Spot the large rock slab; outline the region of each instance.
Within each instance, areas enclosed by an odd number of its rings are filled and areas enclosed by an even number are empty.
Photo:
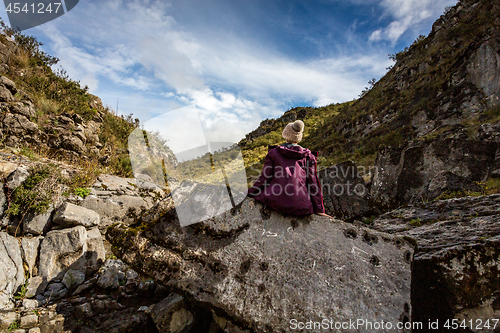
[[[469,197],[416,204],[412,206],[398,209],[385,214],[373,222],[373,228],[378,230],[412,238],[416,240],[418,248],[414,257],[412,278],[413,321],[425,322],[438,320],[442,325],[448,320],[457,319],[461,323],[464,319],[483,322],[500,317],[500,308],[498,304],[500,292],[500,212],[500,194],[480,197]],[[493,329],[482,328],[481,332],[494,332]],[[430,332],[436,332],[425,327]]]
[[[177,220],[171,199],[167,199],[159,206],[152,209],[143,222],[150,226],[141,232],[119,224],[108,229],[107,238],[114,246],[115,253],[136,270],[150,276],[163,285],[179,290],[215,313],[237,324],[240,328],[258,332],[289,332],[293,321],[323,320],[344,321],[354,318],[395,323],[410,319],[410,270],[413,253],[413,246],[405,239],[317,215],[303,218],[285,217],[280,213],[266,210],[253,199],[247,199],[237,208],[205,221],[182,228]],[[358,327],[358,332],[372,332],[364,327]]]
[[[57,224],[61,225],[65,227],[71,227],[80,225],[88,228],[99,225],[100,219],[99,214],[89,209],[66,202],[59,207],[56,212],[53,218],[53,222]]]
[[[119,222],[130,224],[136,221],[137,216],[143,211],[150,208],[154,202],[149,198],[143,198],[138,195],[137,196],[125,195],[112,195],[100,197],[94,195],[90,195],[85,198],[81,206],[94,211],[101,217],[101,223],[104,228],[114,223]]]
[[[0,309],[12,309],[14,306],[10,299],[15,292],[17,291],[18,287],[24,283],[24,272],[20,246],[16,238],[13,237],[4,232],[0,232]]]

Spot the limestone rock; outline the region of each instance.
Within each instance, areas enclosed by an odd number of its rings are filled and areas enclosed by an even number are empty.
[[[455,174],[449,171],[443,171],[439,173],[430,181],[426,190],[425,197],[429,200],[435,199],[440,195],[447,192],[451,193],[452,192],[464,193],[471,192],[481,192],[481,187],[475,182],[468,178],[462,177]]]
[[[0,312],[0,329],[2,329],[6,330],[11,324],[12,323],[19,319],[20,315],[16,312]]]
[[[79,153],[83,153],[87,150],[84,144],[81,139],[76,136],[72,135],[63,135],[61,138],[61,144],[62,148]]]
[[[32,103],[30,102],[16,102],[12,104],[10,111],[13,113],[22,115],[28,118],[36,116],[36,112]]]
[[[23,299],[22,304],[23,307],[27,310],[34,309],[38,307],[39,306],[39,302],[38,301],[34,299],[30,299],[26,298],[27,299]]]
[[[4,76],[0,76],[0,84],[4,86],[13,94],[17,93],[16,84],[11,80]]]
[[[17,136],[22,136],[30,133],[34,133],[38,132],[38,126],[34,123],[28,120],[28,119],[25,115],[7,113],[3,121],[4,129],[5,127],[8,131],[10,133]]]
[[[62,280],[62,283],[67,287],[65,288],[71,289],[75,288],[80,285],[85,281],[85,274],[82,272],[77,270],[71,269],[69,269],[65,274]]]
[[[490,105],[497,105],[500,100],[500,56],[498,53],[498,46],[490,41],[486,41],[477,49],[467,65],[468,72],[473,83],[482,90],[486,98]]]
[[[59,207],[56,212],[53,218],[53,223],[69,227],[76,226],[80,225],[88,228],[99,225],[100,219],[99,214],[95,212],[84,207],[79,206],[66,202]]]
[[[126,280],[126,274],[127,266],[120,260],[108,259],[100,269],[99,274],[100,276],[97,282],[97,285],[102,288],[108,288],[115,289],[119,287],[120,285],[124,285]]]
[[[82,284],[76,288],[76,289],[73,293],[73,295],[77,295],[90,289],[94,287],[97,281],[97,278],[95,277],[91,279],[87,281],[86,281]]]
[[[35,266],[38,255],[41,239],[42,241],[43,237],[22,237],[21,242],[22,256],[26,263],[27,263],[29,276],[33,276],[33,269]]]
[[[135,235],[123,225],[112,226],[105,235],[113,245],[117,255],[139,272],[150,276],[166,287],[176,288],[217,313],[224,313],[227,319],[236,318],[241,328],[261,332],[288,331],[292,318],[327,318],[338,321],[360,318],[373,321],[380,320],[395,322],[409,318],[410,304],[410,268],[414,249],[405,239],[374,231],[317,215],[303,218],[285,217],[276,212],[264,210],[260,204],[251,199],[245,199],[240,207],[205,221],[182,228],[176,218],[175,211],[159,212],[160,221],[151,221],[151,229]]]
[[[14,101],[14,98],[11,92],[4,86],[0,85],[0,101],[5,102],[10,102]]]
[[[413,320],[425,322],[438,320],[444,323],[447,319],[470,320],[484,320],[499,317],[500,311],[496,305],[500,291],[500,283],[498,279],[500,271],[500,194],[481,197],[468,197],[417,204],[386,213],[373,222],[373,228],[398,235],[411,237],[416,240],[418,248],[414,255],[412,278],[412,292]]]
[[[68,290],[63,283],[52,283],[48,285],[44,294],[45,297],[51,300],[58,300],[65,297],[67,295],[68,291]]]
[[[28,285],[26,295],[27,298],[30,298],[40,294],[43,294],[48,284],[47,278],[43,276],[37,276],[33,277],[28,278]]]
[[[47,212],[33,216],[33,214],[27,215],[23,221],[23,230],[25,234],[41,235],[44,234],[50,230],[51,226],[52,219],[51,218],[54,210],[51,206],[47,211]]]
[[[24,166],[19,166],[7,177],[7,181],[6,184],[9,189],[15,189],[21,185],[29,176],[30,174],[28,168]]]
[[[101,198],[95,195],[89,195],[83,201],[82,206],[98,213],[101,218],[101,222],[102,226],[108,226],[119,221],[128,224],[135,222],[135,217],[139,215],[141,211],[151,208],[152,204],[152,200],[147,198],[143,198],[139,196],[123,195],[112,195]]]
[[[85,271],[87,264],[85,258],[85,254],[87,250],[87,230],[82,226],[78,226],[73,228],[60,230],[55,230],[48,232],[41,245],[40,252],[39,275],[47,277],[49,281],[53,279],[62,279],[67,269],[70,268]]]
[[[439,177],[451,175],[448,180],[444,180],[447,185],[441,189],[435,185],[431,186],[432,197],[436,197],[447,190],[446,186],[466,190],[471,188],[473,182],[485,181],[489,175],[489,170],[494,170],[497,143],[477,140],[443,139],[437,139],[413,143],[409,147],[387,148],[378,154],[375,164],[376,169],[370,189],[370,194],[374,203],[384,209],[393,209],[399,205],[421,201],[428,198],[429,192],[429,187],[433,181],[443,184],[443,179],[439,182]],[[458,179],[462,181],[454,181]]]
[[[124,178],[112,175],[104,174],[98,175],[98,183],[95,184],[95,186],[99,186],[108,191],[121,191],[132,190],[132,191],[136,189],[135,180],[134,178]]]
[[[187,305],[182,296],[175,294],[171,294],[159,303],[155,304],[150,309],[150,315],[154,322],[159,332],[163,333],[186,332],[188,333],[194,322],[194,315],[187,309]]]
[[[13,172],[17,169],[18,165],[14,163],[3,161],[1,161],[0,164],[0,177],[2,178],[6,178]]]
[[[86,275],[89,276],[96,272],[101,267],[105,260],[106,251],[103,243],[103,239],[101,234],[98,228],[95,227],[87,231],[87,251],[86,256],[87,262]]]
[[[0,309],[11,309],[13,305],[9,298],[17,291],[18,287],[24,283],[24,272],[20,246],[16,238],[13,237],[4,232],[0,232]]]
[[[38,316],[35,314],[30,314],[21,317],[21,327],[24,328],[31,328],[37,325],[38,321]]]

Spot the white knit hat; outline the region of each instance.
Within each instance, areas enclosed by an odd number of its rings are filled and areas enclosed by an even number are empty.
[[[293,142],[296,143],[300,142],[302,139],[303,132],[304,128],[304,122],[300,120],[296,120],[295,122],[287,124],[282,133],[282,137],[287,141]]]

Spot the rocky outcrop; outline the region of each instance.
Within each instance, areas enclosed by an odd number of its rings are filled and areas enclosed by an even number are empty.
[[[99,214],[101,219],[100,225],[103,232],[109,225],[119,222],[130,224],[136,221],[136,219],[142,212],[152,207],[155,201],[164,196],[164,191],[155,185],[151,183],[144,185],[145,181],[141,181],[141,187],[138,186],[135,178],[123,178],[104,174],[99,176],[97,180],[93,185],[91,194],[83,200],[82,206]],[[144,188],[149,184],[149,189]]]
[[[375,169],[370,190],[370,194],[375,204],[383,209],[391,209],[400,205],[425,200],[434,199],[443,193],[452,191],[463,192],[480,190],[477,183],[486,181],[493,170],[499,168],[498,161],[495,156],[499,146],[497,142],[491,141],[486,142],[477,140],[443,139],[423,141],[415,142],[404,148],[388,148],[379,153],[375,165]]]
[[[119,225],[111,227],[106,234],[116,253],[126,262],[143,274],[147,274],[166,287],[178,290],[196,304],[201,304],[223,322],[229,322],[240,329],[258,332],[284,332],[289,330],[294,319],[300,321],[328,319],[338,321],[360,318],[391,321],[408,320],[411,309],[409,301],[410,275],[413,247],[404,238],[376,232],[339,221],[317,216],[301,218],[285,217],[276,212],[266,210],[252,199],[247,199],[237,208],[205,221],[182,228],[172,207],[172,200],[167,198],[161,205],[152,209],[141,223],[149,226],[141,232]],[[369,332],[361,327],[360,332]]]
[[[101,155],[100,150],[103,146],[99,141],[98,134],[103,120],[101,116],[105,111],[99,98],[93,96],[89,106],[97,115],[91,120],[85,120],[79,115],[65,112],[53,118],[51,122],[39,127],[36,121],[36,110],[32,100],[23,92],[17,88],[15,82],[4,76],[0,76],[0,108],[2,112],[0,116],[0,135],[3,139],[4,144],[11,147],[16,147],[27,144],[44,147],[55,151],[64,156],[73,157],[91,152],[97,155]],[[0,43],[0,53],[3,48],[12,48],[12,45],[8,47]],[[0,73],[5,65],[3,62],[0,66]],[[0,54],[0,62],[5,61]]]
[[[447,320],[456,319],[461,323],[464,319],[473,321],[480,320],[484,323],[487,319],[498,318],[500,311],[498,306],[500,291],[500,282],[498,278],[500,271],[500,194],[480,197],[469,197],[422,203],[392,211],[373,221],[373,229],[398,235],[411,237],[417,241],[417,249],[414,257],[412,277],[412,292],[413,320],[425,322],[438,320],[443,325]],[[482,332],[494,332],[493,329],[482,328]]]

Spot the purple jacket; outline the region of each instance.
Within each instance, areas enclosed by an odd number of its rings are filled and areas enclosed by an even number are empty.
[[[288,147],[280,146],[269,151],[265,159],[263,170],[259,178],[249,190],[248,195],[252,197],[275,210],[301,216],[317,213],[324,213],[323,198],[317,175],[317,167],[316,156],[308,149],[297,146]]]

